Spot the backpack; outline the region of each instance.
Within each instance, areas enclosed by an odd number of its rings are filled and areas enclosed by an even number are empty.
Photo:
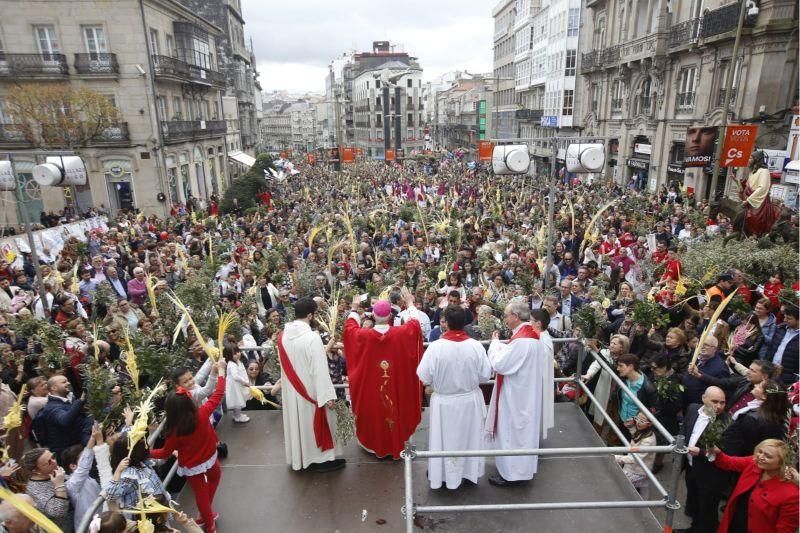
[[[46,411],[43,407],[36,415],[31,422],[30,431],[30,437],[39,447],[46,447],[48,442],[47,429]]]

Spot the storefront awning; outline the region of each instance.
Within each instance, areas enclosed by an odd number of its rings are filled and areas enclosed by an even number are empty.
[[[228,157],[233,160],[239,163],[244,165],[249,168],[253,166],[256,160],[255,158],[247,154],[240,151],[234,151],[228,153]]]

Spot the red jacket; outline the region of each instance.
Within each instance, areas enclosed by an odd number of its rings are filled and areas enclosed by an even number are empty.
[[[756,466],[753,456],[743,457],[735,457],[721,453],[716,457],[714,465],[723,470],[741,472],[741,474],[728,502],[717,533],[728,533],[738,496],[753,488],[748,507],[748,532],[753,533],[796,533],[799,524],[798,501],[800,490],[796,483],[775,478],[762,482],[760,480],[762,470]]]
[[[219,376],[216,388],[214,392],[203,405],[198,408],[195,431],[189,435],[177,436],[174,431],[167,436],[163,448],[150,450],[151,457],[155,459],[168,459],[174,450],[178,450],[178,464],[185,468],[191,468],[206,462],[217,450],[218,438],[209,419],[214,410],[218,407],[225,393],[225,377]]]

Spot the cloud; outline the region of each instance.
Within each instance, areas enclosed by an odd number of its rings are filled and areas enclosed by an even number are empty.
[[[241,0],[246,34],[252,38],[259,68],[261,85],[265,90],[282,89],[298,92],[312,91],[324,92],[324,81],[330,61],[348,51],[369,51],[374,40],[388,40],[419,60],[425,79],[432,79],[444,72],[455,70],[478,72],[491,72],[493,23],[491,12],[493,5],[485,0],[407,0],[398,4],[395,10],[388,12],[384,3],[365,0],[340,0],[336,2],[317,0],[303,0],[285,3],[277,10],[258,0]]]

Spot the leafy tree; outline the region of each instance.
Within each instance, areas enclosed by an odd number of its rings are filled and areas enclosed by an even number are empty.
[[[257,206],[258,199],[257,194],[264,190],[266,186],[265,172],[270,168],[274,169],[273,160],[269,155],[262,153],[257,158],[255,163],[244,175],[234,179],[230,186],[226,190],[220,206],[221,211],[225,213],[233,211],[233,198],[238,199],[239,208],[242,210]]]
[[[65,83],[57,84],[21,84],[12,86],[6,98],[8,110],[20,132],[28,142],[37,147],[71,149],[87,146],[107,129],[115,125],[119,120],[119,112],[107,96],[87,88],[77,88]]]

